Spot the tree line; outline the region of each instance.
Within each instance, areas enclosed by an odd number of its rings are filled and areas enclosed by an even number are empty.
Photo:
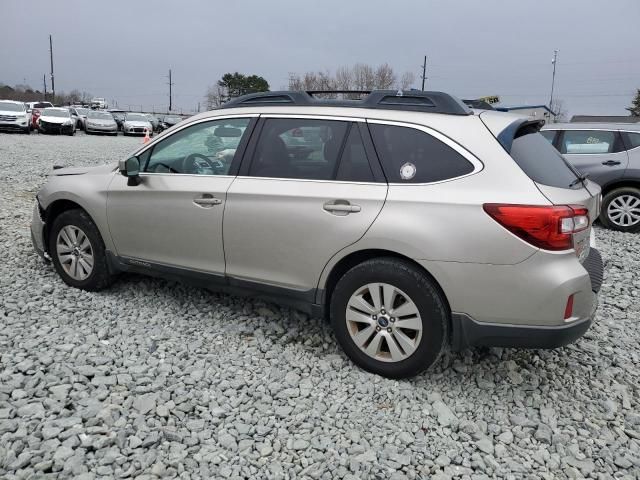
[[[56,92],[55,99],[50,91],[45,95],[42,91],[35,89],[28,85],[20,84],[11,86],[0,83],[0,99],[20,101],[25,102],[48,101],[55,105],[88,104],[93,97],[90,93],[82,91],[76,89],[72,90],[68,93],[62,92]]]
[[[415,81],[415,76],[411,71],[398,75],[388,63],[375,66],[359,63],[352,66],[345,66],[338,68],[334,73],[328,70],[322,71],[310,71],[303,74],[291,74],[289,79],[288,90],[302,90],[306,91],[315,90],[361,90],[384,89],[409,89]],[[245,94],[258,92],[269,91],[270,87],[266,79],[257,75],[245,75],[238,72],[225,73],[220,80],[208,88],[205,97],[208,110],[214,108],[232,99]],[[338,94],[328,94],[324,97],[337,98]],[[358,96],[346,94],[345,98],[355,98]]]

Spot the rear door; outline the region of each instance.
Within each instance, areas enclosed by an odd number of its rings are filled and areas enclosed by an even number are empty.
[[[242,165],[240,173],[228,191],[224,222],[224,241],[229,283],[258,283],[280,287],[279,293],[312,300],[322,270],[333,255],[362,237],[382,208],[388,190],[379,166],[370,162],[363,143],[364,121],[331,117],[268,116],[261,119]]]
[[[559,139],[559,150],[571,164],[584,174],[588,174],[590,179],[600,185],[604,185],[623,177],[628,164],[628,156],[620,132],[613,130],[563,130]]]

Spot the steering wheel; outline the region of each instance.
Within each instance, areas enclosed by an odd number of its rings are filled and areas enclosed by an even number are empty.
[[[187,156],[183,161],[183,166],[182,171],[185,173],[198,173],[205,169],[209,169],[215,172],[221,169],[222,165],[218,162],[213,161],[204,155],[199,153],[192,153]]]

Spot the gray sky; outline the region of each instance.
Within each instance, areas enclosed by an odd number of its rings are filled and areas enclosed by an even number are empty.
[[[435,1],[323,0],[285,0],[207,1],[203,0],[103,1],[0,0],[2,23],[0,37],[0,81],[7,84],[26,83],[41,89],[43,73],[49,72],[48,35],[53,34],[56,91],[77,89],[118,101],[119,106],[138,105],[159,107],[168,105],[167,70],[172,67],[174,80],[174,105],[189,112],[203,99],[207,86],[213,84],[227,71],[264,75],[273,89],[286,88],[289,72],[330,69],[359,62],[373,64],[390,63],[398,74],[408,70],[415,72],[417,88],[424,53],[428,56],[427,89],[447,91],[464,98],[498,94],[505,105],[549,103],[553,49],[559,49],[556,94],[571,114],[625,114],[635,89],[640,87],[640,56],[639,41],[640,0],[538,0],[534,2],[493,0]]]

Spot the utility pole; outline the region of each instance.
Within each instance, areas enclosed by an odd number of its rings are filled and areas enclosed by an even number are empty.
[[[169,113],[172,109],[172,87],[174,84],[172,81],[172,72],[170,68],[168,77],[169,81],[168,80],[169,90]]]
[[[50,43],[50,61],[51,71],[50,75],[51,79],[52,99],[51,103],[55,103],[55,90],[54,75],[53,54],[52,41],[52,37],[53,36],[49,35]]]
[[[552,80],[550,98],[549,107],[552,111],[553,109],[553,101],[554,89],[556,70],[557,61],[558,49],[554,50],[554,55],[552,60],[553,68]]]
[[[427,77],[426,76],[426,69],[427,57],[425,54],[424,58],[424,62],[422,66],[422,77],[421,75],[422,81],[422,86],[421,90],[424,91],[425,89],[425,81]]]
[[[46,78],[46,74],[43,74],[43,78],[44,94],[44,99],[46,102],[47,98],[47,89]]]

